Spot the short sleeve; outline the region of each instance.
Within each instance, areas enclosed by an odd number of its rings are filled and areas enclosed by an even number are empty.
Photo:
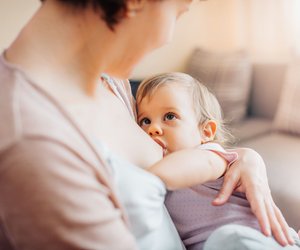
[[[238,153],[236,152],[230,151],[226,151],[220,144],[216,143],[207,143],[199,145],[199,148],[215,152],[216,153],[226,160],[228,164],[228,166],[232,165],[238,158]]]
[[[36,139],[23,141],[1,153],[0,158],[0,207],[1,223],[6,236],[15,248],[29,250],[41,249],[45,250],[52,249],[97,249],[102,250],[112,249],[117,250],[136,249],[136,244],[134,238],[127,227],[122,218],[122,212],[111,199],[112,191],[102,183],[95,169],[63,145],[49,141]]]

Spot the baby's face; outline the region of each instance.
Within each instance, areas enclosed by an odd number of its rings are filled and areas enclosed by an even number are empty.
[[[202,142],[201,129],[198,125],[198,121],[193,106],[191,94],[186,87],[181,86],[178,84],[171,83],[173,84],[167,84],[157,89],[150,98],[146,96],[142,101],[138,103],[138,122],[142,129],[152,137],[163,149],[164,155],[183,149],[194,147],[198,145]]]

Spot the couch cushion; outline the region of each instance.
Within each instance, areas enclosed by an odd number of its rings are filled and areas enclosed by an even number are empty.
[[[300,73],[299,69],[300,67],[300,63],[294,63],[289,65],[287,70],[283,88],[278,107],[275,117],[274,128],[281,131],[298,134],[300,135],[300,114],[299,110],[300,106]]]
[[[239,145],[252,148],[261,154],[266,164],[269,181],[273,197],[275,202],[282,211],[289,224],[296,229],[300,229],[300,219],[299,215],[300,207],[300,197],[299,193],[300,187],[300,183],[299,179],[300,175],[300,166],[299,162],[300,146],[300,137],[281,133],[274,133],[242,143]]]
[[[247,119],[231,125],[230,127],[230,131],[231,131],[234,138],[234,141],[239,142],[245,141],[251,139],[267,134],[271,132],[272,125],[272,121],[271,119],[261,118],[247,118]]]
[[[268,118],[273,118],[277,109],[278,102],[281,92],[284,80],[286,69],[286,65],[282,64],[255,64],[253,68],[253,73],[251,94],[250,101],[250,114],[253,116],[258,116]]]
[[[193,51],[188,62],[186,72],[205,84],[217,97],[223,110],[226,120],[233,121],[239,121],[244,118],[247,111],[248,97],[249,99],[251,81],[252,67],[245,53],[243,52],[227,53],[212,53],[198,48]]]

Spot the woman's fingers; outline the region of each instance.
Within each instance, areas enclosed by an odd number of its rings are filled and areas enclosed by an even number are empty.
[[[272,206],[274,210],[276,217],[280,225],[281,230],[282,228],[283,233],[289,244],[294,244],[295,242],[290,232],[289,226],[288,225],[285,219],[280,210],[276,205],[272,199]]]
[[[285,246],[288,244],[294,244],[294,241],[291,236],[289,232],[289,227],[282,214],[278,207],[275,204],[267,187],[263,187],[263,185],[252,185],[252,188],[249,187],[246,193],[247,197],[250,204],[253,212],[257,218],[261,228],[262,232],[267,236],[273,235],[277,242],[283,246]]]
[[[233,165],[226,173],[224,177],[224,181],[222,187],[217,196],[212,202],[213,205],[217,206],[225,204],[231,195],[238,185],[240,178],[239,171],[234,171]]]
[[[253,185],[254,186],[249,186],[248,191],[246,188],[246,196],[248,201],[249,201],[252,212],[253,212],[257,219],[263,234],[267,236],[271,236],[271,228],[269,219],[265,204],[265,198],[260,190],[257,186]]]
[[[278,219],[274,210],[274,208],[272,204],[268,201],[266,201],[266,208],[268,212],[269,219],[272,232],[273,236],[277,241],[277,242],[283,246],[286,246],[288,243],[288,241],[283,231],[283,228]]]

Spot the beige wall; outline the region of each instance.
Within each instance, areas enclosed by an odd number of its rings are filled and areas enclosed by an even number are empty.
[[[27,22],[34,12],[40,5],[39,0],[0,0],[0,49],[1,51],[9,45],[13,40],[25,22]]]

